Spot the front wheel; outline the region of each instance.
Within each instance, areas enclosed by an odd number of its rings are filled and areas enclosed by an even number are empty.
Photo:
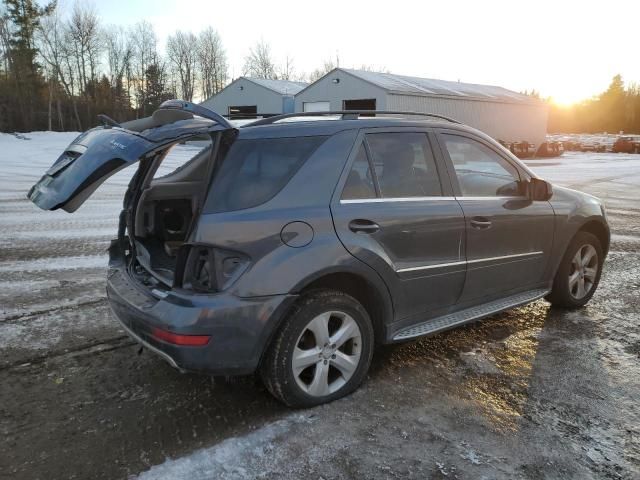
[[[291,407],[310,407],[331,401],[344,396],[356,389],[366,376],[373,355],[374,335],[369,315],[362,305],[352,297],[342,292],[330,290],[317,290],[304,295],[293,307],[269,348],[261,366],[261,376],[267,388],[277,399]]]
[[[604,258],[602,247],[597,237],[587,232],[578,232],[567,249],[556,274],[551,292],[546,298],[552,305],[567,308],[578,308],[584,306],[594,294],[599,282]]]

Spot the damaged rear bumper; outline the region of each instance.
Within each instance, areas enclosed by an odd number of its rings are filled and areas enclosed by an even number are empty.
[[[152,294],[150,290],[131,277],[123,261],[114,260],[112,251],[107,286],[107,294],[111,309],[125,330],[131,337],[178,369],[186,371],[203,372],[216,375],[240,375],[255,372],[263,352],[285,311],[296,297],[291,295],[281,295],[265,297],[242,298],[223,292],[214,295],[192,294],[170,291]],[[186,346],[169,343],[153,336],[156,329],[181,335],[210,335],[209,343],[201,346]]]

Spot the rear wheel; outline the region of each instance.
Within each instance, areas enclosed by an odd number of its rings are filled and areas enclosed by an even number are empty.
[[[598,238],[587,232],[579,232],[571,242],[562,260],[555,277],[551,293],[546,297],[553,305],[568,308],[578,308],[584,306],[594,294],[600,280],[602,263],[604,259],[602,248]]]
[[[366,376],[372,358],[374,339],[373,330],[369,316],[363,306],[352,297],[341,292],[330,290],[317,290],[304,295],[292,309],[272,343],[261,365],[261,376],[268,390],[283,403],[293,407],[309,407],[335,400],[355,390]]]

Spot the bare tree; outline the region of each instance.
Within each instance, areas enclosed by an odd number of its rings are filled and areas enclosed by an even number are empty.
[[[288,55],[286,55],[284,64],[279,68],[278,78],[285,80],[295,80],[295,70],[294,65],[293,58]]]
[[[157,40],[155,32],[152,25],[148,21],[143,21],[136,24],[133,28],[131,34],[134,44],[130,77],[135,87],[137,103],[137,115],[146,116],[147,78],[147,70],[152,64],[156,64],[158,59],[157,50]]]
[[[105,47],[109,81],[112,87],[116,88],[120,85],[130,65],[133,54],[133,45],[130,37],[122,26],[111,25],[106,28],[103,34]]]
[[[196,73],[198,58],[198,39],[193,33],[189,32],[176,31],[174,35],[169,37],[167,41],[167,55],[178,80],[181,96],[185,100],[192,102],[196,83]]]
[[[2,60],[2,72],[5,77],[7,76],[10,70],[10,60],[11,62],[10,53],[10,23],[6,13],[6,9],[3,3],[0,7],[0,56]]]
[[[217,93],[224,88],[228,75],[228,65],[226,55],[220,36],[212,27],[208,27],[200,33],[198,40],[198,64],[201,83],[202,96],[206,99]]]
[[[363,71],[371,72],[386,73],[390,73],[389,69],[387,67],[383,66],[377,66],[369,64],[362,64],[358,67],[352,67],[354,68]]]
[[[76,77],[79,82],[79,88],[82,93],[89,95],[87,88],[90,82],[95,82],[97,78],[97,69],[103,47],[98,17],[94,8],[89,4],[78,2],[74,4],[71,16],[67,24],[66,33],[68,45],[72,52],[76,68]]]
[[[60,12],[57,7],[46,17],[42,19],[38,28],[36,39],[38,45],[40,57],[44,60],[44,64],[48,75],[49,82],[53,81],[62,85],[64,92],[71,101],[77,129],[82,131],[82,125],[78,111],[76,97],[76,82],[74,72],[74,62],[72,58],[72,50],[66,41],[66,28],[61,18]],[[60,95],[56,95],[59,128],[64,129]]]
[[[307,80],[310,82],[314,82],[338,66],[337,61],[335,62],[331,59],[326,59],[321,67],[317,68],[310,73]]]
[[[272,58],[270,46],[261,39],[255,46],[251,48],[249,54],[245,59],[243,70],[243,74],[254,77],[266,79],[270,79],[277,78],[275,63]]]
[[[6,82],[9,80],[12,67],[12,60],[10,52],[11,25],[8,17],[6,13],[6,8],[4,4],[0,4],[0,57],[2,61],[0,72],[2,75],[2,80]],[[11,122],[9,121],[8,114],[9,108],[5,102],[0,102],[0,131],[7,131]]]

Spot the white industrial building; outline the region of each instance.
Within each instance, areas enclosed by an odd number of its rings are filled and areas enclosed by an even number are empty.
[[[301,90],[295,96],[295,111],[366,110],[409,111],[442,114],[481,130],[496,139],[508,144],[525,141],[538,146],[545,141],[547,122],[547,106],[538,99],[500,87],[421,78],[385,73],[337,68]]]
[[[239,77],[215,95],[204,101],[202,105],[222,115],[234,118],[253,118],[257,115],[264,114],[278,114],[294,112],[294,96],[308,84],[304,82],[297,82],[285,80],[262,79],[250,77]]]

